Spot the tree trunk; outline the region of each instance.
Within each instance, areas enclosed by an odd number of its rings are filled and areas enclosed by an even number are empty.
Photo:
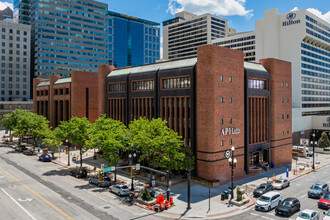
[[[10,142],[13,142],[13,138],[11,130],[9,132],[10,138]]]

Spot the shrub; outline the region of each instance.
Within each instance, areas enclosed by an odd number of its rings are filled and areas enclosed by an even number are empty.
[[[242,199],[242,193],[239,187],[237,187],[237,201],[241,201]]]
[[[146,201],[151,201],[152,199],[151,195],[149,194],[146,187],[145,187],[142,193],[142,194],[141,198]]]

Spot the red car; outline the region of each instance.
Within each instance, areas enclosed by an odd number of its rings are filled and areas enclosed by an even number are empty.
[[[319,199],[318,204],[318,206],[319,208],[328,209],[330,208],[330,193],[326,193]]]

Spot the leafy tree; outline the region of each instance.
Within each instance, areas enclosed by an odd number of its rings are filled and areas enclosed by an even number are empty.
[[[103,150],[103,154],[102,157],[109,162],[109,165],[117,165],[117,163],[121,158],[121,152],[125,151],[128,145],[127,132],[127,128],[122,122],[108,118],[104,115],[100,116],[91,126],[88,132],[89,139],[87,143],[87,148],[91,149],[98,148]]]
[[[28,135],[32,136],[34,143],[34,149],[37,145],[37,141],[39,140],[42,140],[44,138],[48,135],[50,131],[49,122],[44,116],[29,112],[28,117],[28,121],[27,119],[29,129],[27,135]]]
[[[242,192],[240,188],[238,186],[237,189],[237,201],[241,201],[242,199]]]
[[[89,121],[86,117],[82,118],[77,117],[73,117],[68,121],[62,121],[60,125],[55,129],[56,131],[56,135],[61,141],[68,140],[69,143],[78,145],[80,152],[80,165],[82,168],[82,155],[85,149],[88,138],[88,132],[87,132],[91,125]]]
[[[318,141],[318,146],[322,148],[326,148],[330,146],[330,142],[327,134],[325,133],[327,132],[322,132],[320,139]]]
[[[140,151],[140,162],[145,161],[149,167],[159,168],[170,171],[177,170],[177,171],[182,170],[186,168],[186,150],[182,146],[183,144],[182,137],[168,127],[166,121],[159,118],[157,119],[153,119],[150,121],[145,118],[140,118],[140,119],[132,121],[129,126],[129,130],[131,135],[131,139],[130,140],[134,147]]]
[[[20,110],[16,110],[14,111],[10,112],[12,113],[5,114],[1,120],[2,125],[5,129],[6,130],[10,132],[10,141],[12,141],[12,137],[11,132],[13,131],[17,124],[17,118],[19,114],[16,112]]]
[[[144,187],[141,198],[146,201],[151,201],[153,199],[149,193],[148,192],[146,187]]]
[[[44,139],[43,140],[42,144],[46,146],[52,151],[54,151],[59,148],[62,144],[62,140],[58,138],[57,131],[59,130],[57,129],[53,130],[48,130]],[[54,153],[52,153],[53,158],[54,157]]]

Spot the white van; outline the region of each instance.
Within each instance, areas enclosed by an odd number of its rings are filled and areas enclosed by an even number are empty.
[[[255,209],[258,210],[265,211],[269,211],[277,206],[281,202],[282,198],[282,197],[279,193],[275,192],[268,192],[259,197],[260,198],[256,201],[255,205]]]

